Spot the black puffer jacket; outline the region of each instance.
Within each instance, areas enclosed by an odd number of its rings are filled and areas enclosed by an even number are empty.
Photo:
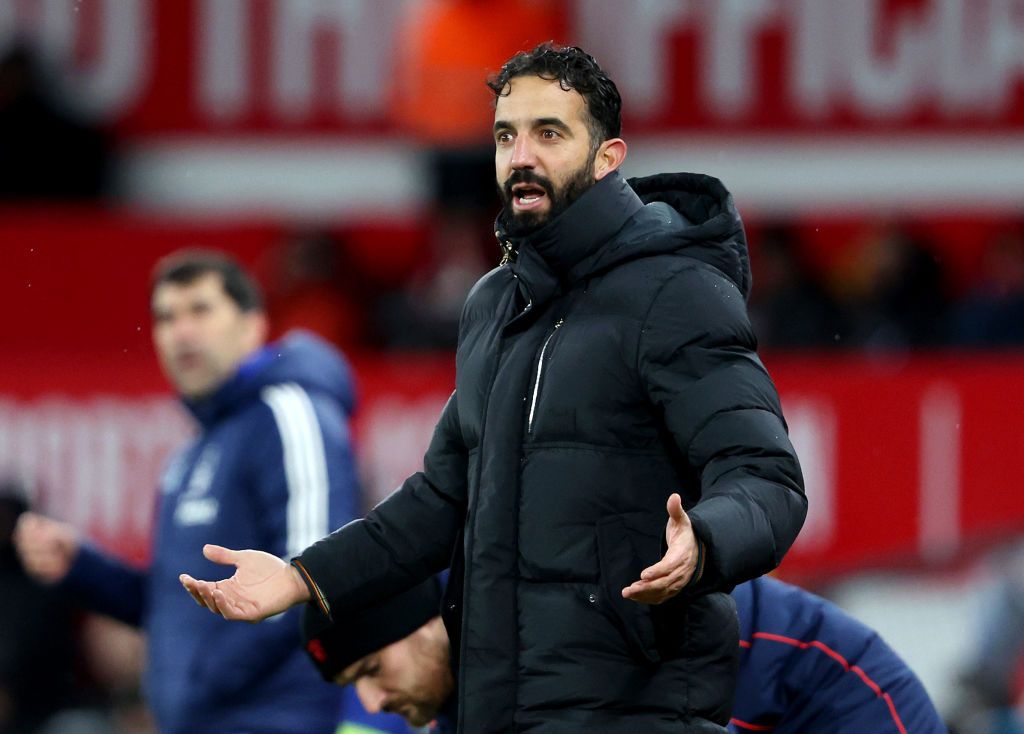
[[[518,259],[485,275],[467,298],[460,330],[456,390],[443,412],[423,469],[369,515],[307,550],[299,560],[333,605],[358,606],[454,563],[445,617],[459,656],[459,730],[466,733],[533,732],[538,734],[722,732],[728,719],[736,665],[737,619],[728,589],[777,565],[797,535],[807,509],[799,466],[787,435],[775,389],[757,357],[744,303],[750,282],[743,227],[722,184],[707,176],[676,174],[626,181],[614,173],[597,184],[560,216],[525,241],[511,244]],[[625,600],[619,591],[663,555],[667,496],[679,490],[696,532],[708,549],[701,578],[668,603],[655,608]]]

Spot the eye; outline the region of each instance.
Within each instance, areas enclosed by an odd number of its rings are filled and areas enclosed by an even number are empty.
[[[500,145],[506,145],[511,143],[513,137],[511,133],[507,131],[503,131],[496,134],[496,142]]]
[[[548,140],[554,140],[560,137],[560,133],[556,130],[549,128],[542,130],[541,135],[543,139]]]

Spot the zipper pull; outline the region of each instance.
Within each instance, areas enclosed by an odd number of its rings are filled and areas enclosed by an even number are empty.
[[[501,238],[501,231],[495,231],[495,236],[502,250],[503,254],[501,259],[498,265],[505,265],[515,261],[517,254],[510,240]]]

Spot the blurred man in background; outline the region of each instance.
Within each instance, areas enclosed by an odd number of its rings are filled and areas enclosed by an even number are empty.
[[[946,734],[940,717],[916,675],[875,632],[824,599],[791,585],[765,576],[738,586],[733,592],[741,627],[741,655],[734,715],[728,727],[731,734],[772,731],[781,734]],[[455,731],[452,720],[455,690],[446,667],[449,657],[448,640],[436,612],[439,597],[433,581],[353,615],[342,617],[333,625],[313,607],[308,607],[304,619],[306,650],[325,679],[353,686],[366,711],[396,711],[411,725],[441,734]],[[337,734],[395,730],[355,714],[346,719]]]
[[[287,558],[355,516],[360,506],[347,426],[354,399],[348,367],[338,352],[312,336],[297,332],[269,346],[261,295],[254,281],[231,258],[212,252],[183,252],[164,259],[156,269],[151,294],[154,343],[164,370],[198,424],[200,434],[174,457],[162,478],[151,565],[144,571],[130,568],[85,543],[72,527],[31,513],[21,517],[16,534],[17,547],[28,571],[47,583],[61,582],[92,609],[144,629],[148,636],[147,698],[162,734],[330,732],[336,720],[338,692],[320,682],[301,653],[297,611],[258,627],[227,624],[182,598],[177,577],[182,566],[203,574],[217,571],[196,552],[204,542],[229,540]]]

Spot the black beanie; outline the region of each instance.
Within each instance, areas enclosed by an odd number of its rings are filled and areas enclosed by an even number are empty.
[[[439,581],[433,577],[419,585],[379,603],[348,614],[335,614],[333,623],[313,604],[306,604],[302,624],[303,646],[325,680],[331,681],[351,664],[408,636],[440,613],[441,590]]]

